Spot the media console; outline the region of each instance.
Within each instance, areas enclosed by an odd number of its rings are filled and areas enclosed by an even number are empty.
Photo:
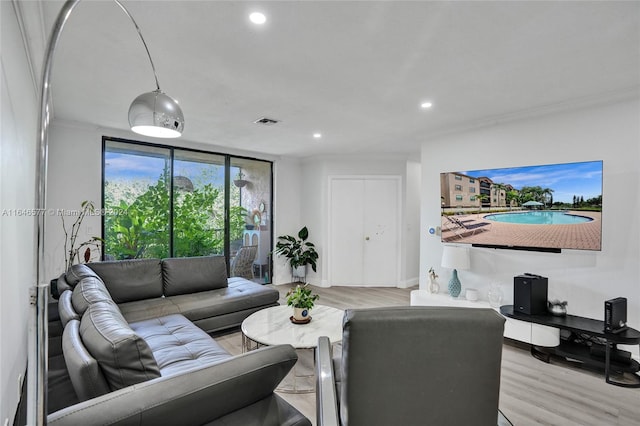
[[[504,337],[515,340],[542,347],[554,347],[560,345],[560,333],[558,328],[512,319],[505,316]],[[463,297],[453,298],[444,293],[438,293],[434,294],[424,290],[412,290],[410,296],[410,302],[411,306],[445,306],[471,308],[490,308],[499,312],[499,308],[493,308],[486,300],[469,301]]]
[[[604,321],[570,315],[562,317],[550,315],[528,315],[513,311],[513,305],[506,305],[494,309],[505,317],[504,337],[531,345],[531,354],[542,361],[549,362],[551,353],[604,371],[606,382],[618,386],[640,388],[640,363],[630,357],[626,357],[624,352],[617,349],[617,345],[640,345],[640,331],[631,328],[619,333],[604,333]],[[447,294],[442,293],[432,294],[425,290],[412,290],[410,296],[410,306],[449,306],[471,308],[492,308],[488,302],[483,300],[473,301],[466,300],[464,297],[452,298]],[[573,336],[596,341],[592,348],[576,343],[575,339],[561,338],[561,330],[567,331]],[[619,382],[611,378],[612,373],[629,373],[630,378],[636,383]]]
[[[533,343],[531,349],[532,355],[548,363],[550,354],[555,354],[571,360],[577,360],[588,366],[605,370],[605,382],[619,386],[640,388],[640,364],[625,352],[617,349],[617,344],[630,345],[640,345],[640,331],[630,328],[617,333],[604,332],[604,321],[572,315],[556,316],[550,314],[538,315],[530,315],[514,312],[513,305],[500,306],[500,313],[507,318],[515,320],[568,331],[570,333],[569,338],[561,339],[558,346],[550,348],[541,348]],[[612,380],[611,373],[628,373],[635,379],[636,383],[630,383]],[[589,341],[590,345],[577,343],[577,341]]]

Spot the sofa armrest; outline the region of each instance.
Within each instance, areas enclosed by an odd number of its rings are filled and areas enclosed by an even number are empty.
[[[59,297],[57,309],[59,317],[63,327],[65,327],[68,322],[72,320],[80,320],[81,318],[79,314],[75,310],[72,304],[71,295],[72,297],[72,290],[65,290]]]
[[[117,425],[155,425],[164,424],[201,425],[248,406],[271,395],[276,387],[297,361],[295,350],[289,345],[277,345],[263,348],[227,359],[217,363],[178,374],[161,377],[124,388],[57,411],[48,416],[48,424],[57,426],[86,424]]]
[[[59,297],[64,291],[69,290],[73,290],[73,286],[69,284],[66,278],[66,274],[62,273],[57,280],[56,283],[55,289],[52,288],[51,293],[55,295],[56,293]],[[56,297],[54,296],[54,298],[58,298]]]
[[[339,426],[338,405],[331,349],[331,344],[328,337],[324,336],[319,338],[316,350],[316,404],[317,426]]]

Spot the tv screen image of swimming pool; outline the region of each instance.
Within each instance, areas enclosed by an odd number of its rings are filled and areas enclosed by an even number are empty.
[[[591,221],[592,219],[587,217],[556,211],[529,211],[531,212],[508,213],[491,214],[484,216],[485,219],[499,222],[520,224],[541,225],[561,225],[582,223]]]

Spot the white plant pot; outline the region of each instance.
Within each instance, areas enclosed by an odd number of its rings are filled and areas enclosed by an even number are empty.
[[[294,312],[293,316],[295,320],[300,321],[306,321],[309,317],[309,312],[311,311],[305,308],[298,308],[294,307]]]
[[[302,265],[295,268],[293,268],[293,276],[295,277],[304,278],[306,275],[306,265]]]

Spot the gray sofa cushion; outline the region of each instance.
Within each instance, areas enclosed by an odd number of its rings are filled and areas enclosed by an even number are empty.
[[[73,288],[79,281],[86,277],[95,277],[97,276],[95,272],[85,264],[75,264],[77,265],[72,265],[66,273],[64,278],[67,284]]]
[[[214,363],[232,356],[225,350],[212,338],[182,315],[169,315],[161,317],[129,324],[132,329],[148,344],[159,367],[162,376],[181,372]]]
[[[71,301],[74,309],[81,317],[91,304],[100,301],[113,302],[113,301],[104,283],[98,277],[86,277],[79,282],[74,289],[71,296]]]
[[[119,303],[159,297],[163,295],[162,273],[159,259],[135,259],[131,260],[97,262],[87,264],[92,270],[96,272],[103,281],[111,296],[114,302]]]
[[[173,258],[162,260],[162,273],[164,281],[164,295],[169,296],[194,293],[226,287],[227,285],[227,277],[226,264],[224,256],[205,256],[203,257]]]
[[[229,278],[227,288],[204,292],[174,296],[170,297],[171,302],[177,306],[182,314],[190,320],[194,321],[240,311],[248,310],[257,307],[277,303],[279,296],[279,292],[272,288],[260,285],[242,278]]]
[[[160,298],[150,299],[123,303],[118,305],[120,311],[128,323],[136,322],[168,315],[181,313],[177,305],[173,304],[171,298],[164,297]]]
[[[75,392],[80,401],[84,401],[110,392],[109,386],[95,358],[88,353],[81,340],[79,332],[80,322],[77,320],[71,320],[63,330],[62,345],[65,363]]]
[[[107,302],[96,302],[91,305],[83,315],[80,326],[80,336],[89,353],[97,360],[111,390],[117,390],[131,385],[149,380],[160,376],[160,371],[151,350],[145,341],[133,331],[127,323],[115,304]]]

